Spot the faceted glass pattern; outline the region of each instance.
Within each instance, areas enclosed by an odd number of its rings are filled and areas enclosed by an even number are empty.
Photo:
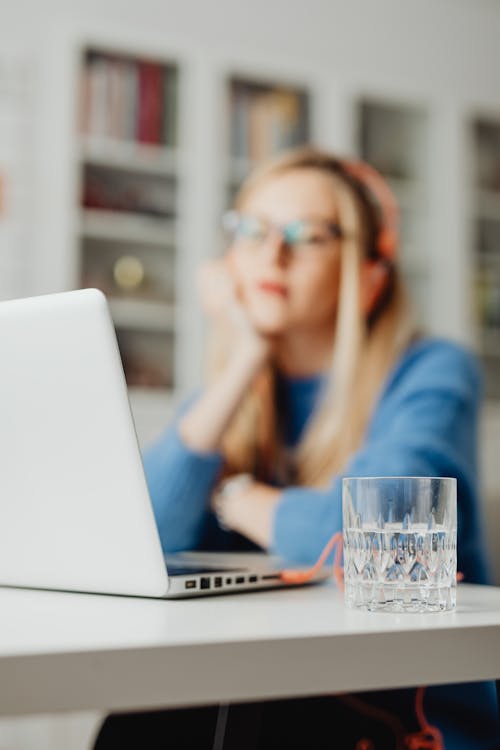
[[[452,478],[386,478],[344,478],[343,495],[344,535],[344,574],[346,602],[348,606],[371,610],[420,612],[452,610],[456,605],[456,481]]]

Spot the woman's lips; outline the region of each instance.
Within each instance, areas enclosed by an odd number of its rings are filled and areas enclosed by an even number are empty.
[[[262,291],[273,294],[279,295],[285,297],[287,296],[287,288],[279,283],[267,281],[262,281],[257,284],[257,288]]]

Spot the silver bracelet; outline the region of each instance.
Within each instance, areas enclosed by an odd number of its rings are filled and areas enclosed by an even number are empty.
[[[221,481],[214,491],[212,498],[212,506],[219,525],[223,530],[228,531],[233,530],[227,525],[224,513],[226,500],[238,492],[252,484],[254,480],[253,476],[249,473],[239,473]]]

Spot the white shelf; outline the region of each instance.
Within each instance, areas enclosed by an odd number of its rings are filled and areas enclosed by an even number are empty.
[[[175,221],[171,219],[162,219],[130,213],[92,209],[88,209],[80,211],[80,234],[84,237],[96,239],[102,239],[121,242],[140,243],[168,247],[175,245]]]
[[[143,414],[148,414],[152,417],[155,415],[169,415],[172,411],[175,400],[175,393],[173,389],[165,388],[148,388],[137,386],[130,386],[128,389],[129,400],[133,411]],[[167,424],[165,421],[164,425],[166,428]]]
[[[175,402],[175,394],[172,389],[160,388],[145,388],[131,385],[128,389],[129,400],[136,428],[138,440],[141,448],[145,448],[160,436],[166,428],[172,418]]]
[[[80,155],[81,161],[90,164],[156,175],[166,175],[175,177],[179,164],[179,157],[176,149],[113,139],[98,137],[87,136],[81,138]]]
[[[478,280],[483,280],[487,281],[493,277],[496,278],[498,284],[500,285],[500,251],[497,253],[483,253],[477,250],[476,251],[476,261],[477,265],[475,273],[475,278]]]
[[[413,259],[407,260],[402,258],[400,262],[402,273],[410,280],[422,281],[431,277],[431,270],[428,262],[424,260],[417,260]]]
[[[479,281],[490,281],[492,277],[496,277],[499,284],[500,284],[500,252],[498,255],[492,254],[486,254],[476,250],[476,259],[481,264],[477,266],[475,272],[475,278]]]
[[[169,305],[165,303],[148,301],[139,299],[125,299],[109,297],[109,303],[113,319],[117,327],[132,330],[143,331],[166,332],[173,332],[175,319],[175,310],[173,305]]]
[[[477,190],[476,195],[476,212],[479,218],[488,219],[500,222],[500,192],[481,190]]]
[[[425,207],[425,192],[424,187],[419,180],[414,180],[398,178],[394,178],[387,174],[386,179],[396,198],[402,209],[417,210]]]
[[[130,386],[128,389],[128,393],[131,400],[139,406],[152,406],[155,404],[165,407],[170,407],[175,395],[173,389],[165,388],[149,388],[138,386]]]
[[[241,183],[253,168],[255,165],[252,161],[243,157],[231,157],[227,166],[227,180],[231,186],[233,185]]]
[[[415,180],[396,178],[386,176],[387,181],[402,208],[412,209],[416,210],[424,207],[424,187],[419,180]],[[232,157],[229,161],[226,168],[227,172],[227,182],[231,185],[240,184],[255,166],[255,163],[248,159],[242,158]]]
[[[494,329],[483,328],[479,330],[480,348],[480,352],[482,356],[493,358],[498,358],[500,362],[500,330]]]

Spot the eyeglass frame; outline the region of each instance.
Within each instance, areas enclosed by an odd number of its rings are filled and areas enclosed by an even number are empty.
[[[235,243],[239,242],[236,234],[235,221],[245,217],[259,220],[265,225],[267,230],[265,238],[261,240],[261,244],[266,243],[271,229],[280,234],[283,244],[290,250],[300,255],[304,250],[300,250],[300,245],[308,244],[304,241],[293,242],[286,232],[287,228],[299,224],[311,222],[321,223],[323,228],[327,228],[332,240],[345,238],[345,233],[339,225],[326,219],[296,219],[281,225],[255,215],[241,213],[234,209],[224,212],[222,218],[222,225],[225,232],[234,236]],[[257,242],[256,238],[246,238],[252,241]]]

